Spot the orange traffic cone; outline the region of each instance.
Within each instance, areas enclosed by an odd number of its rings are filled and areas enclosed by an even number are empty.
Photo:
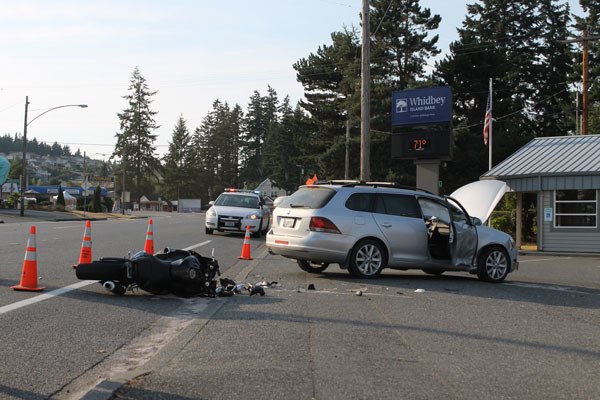
[[[250,227],[246,225],[246,230],[241,255],[237,258],[239,259],[250,260],[254,260],[251,256],[250,243]]]
[[[81,249],[78,264],[85,264],[92,263],[92,251],[91,228],[91,224],[90,220],[87,220],[85,226]],[[73,266],[74,268],[77,266]]]
[[[36,227],[31,225],[30,232],[30,236],[28,240],[22,271],[20,285],[11,286],[12,289],[22,291],[42,291],[46,287],[38,287],[37,282],[38,282],[37,271],[36,246]]]
[[[151,218],[149,221],[145,243],[144,250],[145,252],[150,254],[154,254],[154,249],[153,228],[153,221]]]

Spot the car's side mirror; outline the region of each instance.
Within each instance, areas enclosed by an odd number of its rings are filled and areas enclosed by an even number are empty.
[[[477,226],[481,226],[482,225],[482,221],[477,217],[472,217],[472,219],[473,225]]]
[[[208,205],[211,206],[215,205],[214,204],[214,201],[210,200],[212,201],[209,201]]]

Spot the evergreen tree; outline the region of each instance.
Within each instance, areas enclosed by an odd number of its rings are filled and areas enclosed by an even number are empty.
[[[297,136],[302,135],[301,128],[302,121],[305,116],[299,108],[293,110],[290,104],[289,97],[286,96],[280,108],[281,118],[280,122],[275,123],[268,133],[264,145],[264,160],[265,170],[276,186],[280,187],[289,192],[295,190],[302,180],[298,166],[300,161],[297,144]]]
[[[597,39],[588,41],[588,134],[600,134],[600,40]],[[578,0],[586,16],[582,17],[575,17],[575,27],[578,31],[577,34],[582,35],[583,31],[587,30],[587,36],[600,36],[600,0]],[[582,75],[582,58],[580,45],[577,55],[577,62],[575,68],[576,81],[581,83]]]
[[[418,86],[418,81],[425,78],[425,67],[427,60],[441,53],[436,45],[439,38],[437,34],[428,39],[429,32],[437,29],[442,18],[436,14],[432,15],[430,8],[421,8],[418,0],[407,0],[398,2],[385,0],[372,0],[370,18],[373,30],[372,47],[373,71],[376,83],[385,84],[388,90],[403,90]]]
[[[436,34],[430,37],[430,32],[437,28],[441,19],[438,15],[433,15],[429,9],[420,7],[418,0],[395,2],[384,0],[372,0],[370,10],[371,54],[371,154],[385,155],[381,157],[371,157],[372,179],[385,179],[391,167],[404,170],[406,163],[393,165],[390,158],[391,138],[390,133],[391,91],[422,85],[425,77],[425,58],[438,54]],[[350,121],[352,135],[351,146],[351,160],[357,160],[360,149],[358,138],[360,115],[360,43],[356,30],[346,30],[332,34],[332,45],[321,46],[316,53],[293,64],[304,87],[307,101],[300,104],[315,118],[316,141],[317,147],[314,151],[323,177],[338,178],[344,176],[344,162],[345,144],[346,120]],[[358,162],[351,163],[351,177],[358,177]],[[408,173],[403,171],[395,175],[403,176]],[[410,175],[414,175],[412,164]]]
[[[191,135],[188,129],[184,117],[180,116],[173,130],[168,152],[164,158],[163,186],[164,194],[171,199],[178,199],[182,196],[187,196],[190,190],[191,164],[190,144],[191,140]]]
[[[56,204],[58,206],[66,207],[64,206],[66,205],[65,200],[63,190],[61,186],[59,186],[59,187]]]
[[[372,56],[371,74],[372,78],[371,101],[371,178],[375,180],[393,180],[410,185],[414,184],[415,168],[411,160],[391,160],[391,135],[385,133],[391,131],[390,121],[391,93],[395,91],[435,85],[429,80],[425,69],[427,61],[441,52],[437,47],[438,35],[434,34],[441,21],[441,16],[432,13],[430,9],[421,7],[419,0],[410,0],[398,2],[389,2],[385,0],[373,0],[371,8]],[[383,157],[374,157],[374,155],[386,155]]]
[[[157,92],[150,91],[145,79],[136,66],[132,76],[129,88],[130,93],[123,97],[128,103],[128,108],[118,115],[120,122],[120,132],[116,134],[117,142],[112,157],[119,157],[126,166],[128,175],[132,176],[134,185],[133,190],[134,198],[139,198],[144,192],[153,191],[153,186],[147,177],[156,176],[160,168],[160,161],[154,153],[156,149],[154,145],[157,135],[152,132],[159,127],[153,117],[158,113],[150,109],[152,98]]]
[[[22,159],[16,158],[10,161],[10,168],[8,176],[9,179],[19,179],[22,174]]]
[[[542,40],[538,56],[539,62],[535,64],[537,75],[537,84],[534,103],[532,107],[534,112],[532,116],[535,136],[556,136],[565,135],[574,129],[573,119],[569,118],[575,114],[573,98],[570,92],[568,79],[572,69],[572,54],[568,46],[564,41],[568,34],[568,26],[570,19],[568,4],[557,4],[557,0],[540,0],[539,5],[539,20],[547,22],[540,26],[540,36]]]
[[[51,147],[50,154],[50,155],[56,157],[58,157],[64,155],[63,148],[56,142],[55,141]]]
[[[277,121],[277,110],[279,102],[275,90],[269,86],[267,96],[261,96],[259,92],[255,90],[251,97],[247,113],[244,119],[244,130],[241,136],[241,140],[242,144],[241,148],[240,161],[241,165],[240,178],[248,187],[257,185],[266,177],[266,173],[262,170],[263,163],[262,150],[268,131],[273,127],[273,123]]]
[[[101,199],[101,190],[100,186],[97,186],[94,192],[91,211],[94,212],[102,212]]]
[[[493,79],[494,98],[493,103],[493,164],[498,163],[527,142],[535,135],[554,135],[563,127],[553,115],[561,115],[566,95],[568,52],[565,46],[555,43],[566,32],[559,26],[566,22],[566,10],[557,4],[556,0],[541,1],[533,0],[482,0],[478,3],[468,5],[468,13],[462,27],[458,29],[459,39],[450,45],[450,53],[438,64],[436,74],[445,83],[453,87],[454,99],[454,132],[455,156],[448,169],[442,173],[442,179],[447,182],[447,192],[476,179],[488,169],[488,150],[482,140],[483,122],[488,94],[489,78]]]
[[[300,105],[311,115],[313,124],[304,133],[306,139],[299,142],[299,151],[303,156],[302,164],[305,168],[305,173],[318,172],[322,177],[337,178],[343,175],[344,165],[339,161],[344,159],[346,120],[352,127],[360,124],[360,44],[358,32],[354,29],[346,29],[340,32],[334,32],[331,36],[332,44],[320,46],[316,52],[296,62],[293,67],[297,72],[297,77],[304,88],[305,101],[301,101]]]

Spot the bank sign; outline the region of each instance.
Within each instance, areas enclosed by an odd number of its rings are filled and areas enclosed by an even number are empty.
[[[435,123],[450,122],[452,118],[452,94],[450,86],[435,87],[402,91],[397,91],[392,93],[392,125],[417,125]]]

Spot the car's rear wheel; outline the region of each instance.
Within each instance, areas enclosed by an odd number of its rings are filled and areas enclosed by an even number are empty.
[[[423,272],[430,275],[436,275],[438,276],[443,274],[444,272],[443,270],[427,269],[422,269]]]
[[[497,283],[502,282],[508,274],[510,269],[510,261],[507,253],[503,248],[497,247],[492,247],[484,250],[482,253],[479,260],[479,269],[478,276],[482,281]]]
[[[312,262],[304,260],[297,260],[297,262],[300,268],[306,272],[311,273],[320,273],[327,269],[330,264],[329,263],[319,262]]]
[[[382,245],[377,241],[369,239],[365,239],[358,242],[354,247],[351,253],[350,263],[348,268],[351,275],[361,278],[375,278],[387,265],[386,252]]]

